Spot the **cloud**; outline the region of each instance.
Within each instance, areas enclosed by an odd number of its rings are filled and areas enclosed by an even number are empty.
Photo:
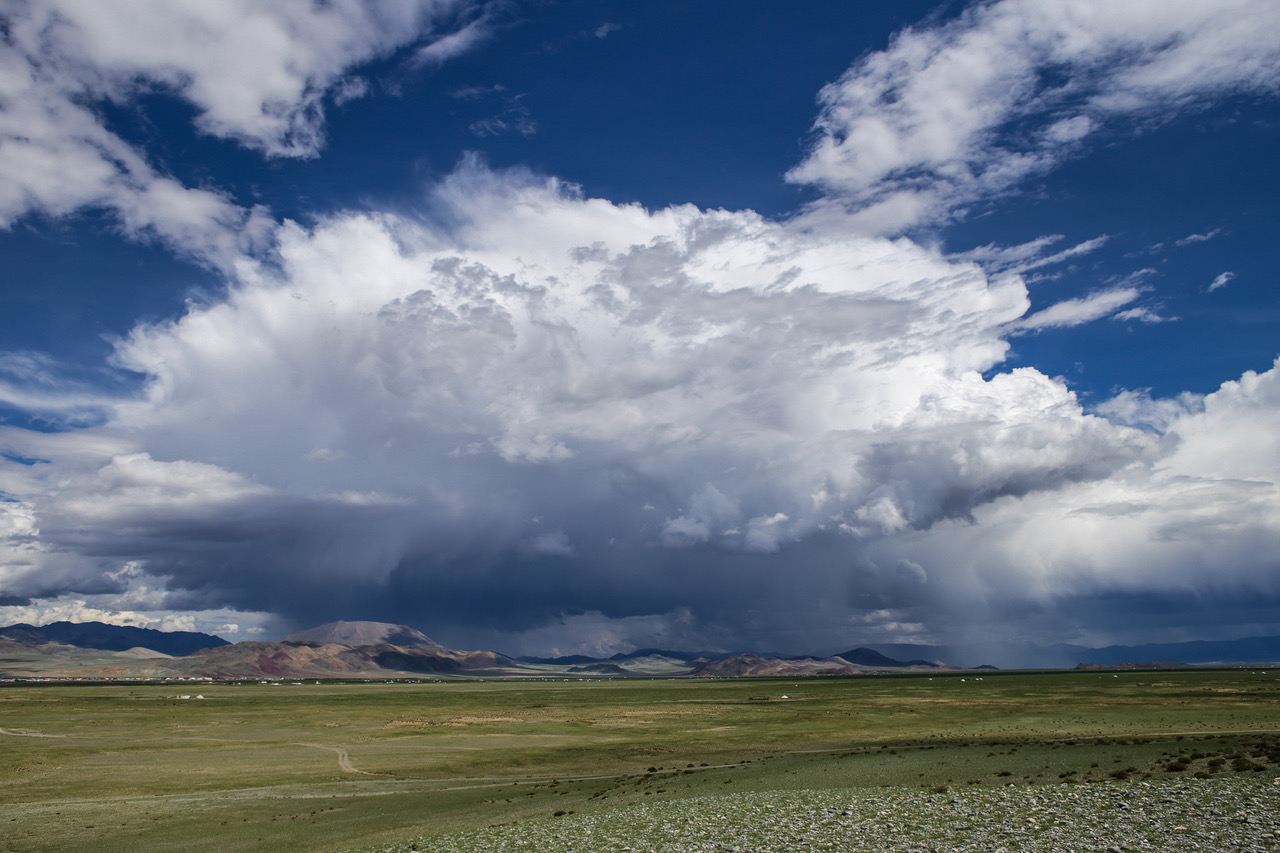
[[[438,36],[415,52],[414,59],[421,64],[441,64],[472,50],[490,37],[495,26],[494,9],[500,4],[486,3],[478,5],[467,0],[437,0],[428,6],[428,13],[441,17],[452,15],[464,19],[471,14],[471,19],[457,27],[451,32]]]
[[[1004,498],[976,509],[972,525],[948,521],[913,536],[879,541],[868,550],[871,561],[884,566],[908,558],[928,569],[932,598],[907,610],[907,617],[925,615],[935,630],[967,632],[975,639],[1015,638],[1045,632],[1099,643],[1145,641],[1160,637],[1179,638],[1187,629],[1221,635],[1223,611],[1233,613],[1229,630],[1254,621],[1262,631],[1274,629],[1272,613],[1280,598],[1274,553],[1280,542],[1280,447],[1272,425],[1280,407],[1280,363],[1262,373],[1248,372],[1208,396],[1156,401],[1131,393],[1107,406],[1113,415],[1123,410],[1131,420],[1147,422],[1162,430],[1168,449],[1157,466],[1133,465],[1104,479],[1072,482],[1060,489]],[[1123,613],[1123,623],[1106,624]]]
[[[1177,321],[1178,317],[1170,317],[1162,315],[1152,308],[1147,306],[1140,306],[1113,314],[1113,319],[1124,321],[1132,321],[1151,324]]]
[[[678,608],[670,612],[637,616],[611,617],[598,611],[562,615],[531,631],[519,634],[495,634],[494,638],[502,648],[520,649],[517,654],[526,653],[549,656],[586,655],[603,658],[644,648],[697,651],[703,648],[697,644],[706,641],[690,611]]]
[[[1208,232],[1202,233],[1193,233],[1184,238],[1175,241],[1175,245],[1181,247],[1207,241],[1212,239],[1222,232],[1222,228],[1215,228]]]
[[[1212,292],[1223,287],[1237,277],[1234,272],[1227,271],[1218,275],[1209,286],[1208,291]]]
[[[773,600],[778,624],[804,624],[808,598],[835,583],[866,543],[964,517],[993,500],[1100,478],[1150,455],[1159,444],[1148,434],[1086,414],[1066,387],[1027,368],[983,378],[1005,355],[1004,330],[1026,310],[1026,292],[1016,277],[993,278],[908,242],[851,237],[846,229],[685,207],[652,211],[580,196],[573,187],[520,172],[495,173],[471,161],[438,188],[433,225],[393,215],[338,215],[312,229],[281,227],[278,265],[248,265],[224,302],[191,308],[179,321],[137,327],[116,349],[116,364],[148,377],[143,394],[115,401],[101,427],[45,436],[9,429],[0,438],[11,452],[50,463],[4,468],[11,517],[40,532],[30,579],[46,561],[85,574],[27,586],[27,595],[78,594],[107,564],[136,561],[169,598],[193,610],[277,611],[294,622],[323,621],[358,610],[426,622],[445,637],[494,639],[588,610],[630,619],[684,608],[722,644],[751,645],[732,609]],[[833,601],[827,621],[844,629],[847,614]]]
[[[240,613],[226,610],[202,612],[198,611],[179,613],[164,611],[131,610],[124,595],[98,596],[97,603],[83,598],[64,598],[34,606],[0,606],[0,625],[22,624],[45,625],[61,621],[80,623],[93,622],[166,631],[197,631],[236,640],[264,633],[275,620],[267,613]]]
[[[0,228],[32,213],[57,217],[88,207],[111,210],[129,235],[155,237],[183,253],[224,268],[241,253],[263,247],[273,227],[265,211],[244,209],[220,191],[183,186],[107,127],[96,105],[127,102],[144,92],[159,92],[185,100],[195,108],[197,129],[277,157],[312,157],[322,146],[325,96],[349,99],[364,90],[360,83],[344,76],[347,69],[420,40],[441,39],[431,28],[467,7],[461,0],[428,0],[372,6],[347,0],[322,4],[230,0],[213,4],[184,0],[127,0],[109,5],[61,0],[36,0],[10,6],[0,53]]]
[[[1196,108],[1211,96],[1238,91],[1274,92],[1280,83],[1280,46],[1270,34],[1280,25],[1280,8],[1264,0],[1210,3],[1139,0],[1118,5],[1104,0],[1049,5],[1032,0],[975,4],[946,24],[901,31],[886,50],[869,53],[820,94],[821,111],[809,156],[787,175],[791,181],[818,185],[838,201],[859,211],[858,225],[874,233],[893,233],[962,216],[967,207],[1006,193],[1031,176],[1047,172],[1123,116],[1153,122]]]
[[[1011,328],[1016,333],[1034,332],[1050,328],[1066,328],[1081,325],[1113,314],[1116,310],[1140,297],[1144,291],[1137,287],[1120,287],[1094,293],[1084,297],[1061,301],[1013,324]]]
[[[524,136],[530,136],[536,133],[537,126],[529,109],[520,102],[520,97],[507,98],[508,106],[497,114],[474,122],[467,127],[470,132],[481,137],[495,136],[509,132],[514,132]]]
[[[979,263],[990,272],[1019,274],[1059,263],[1095,251],[1105,245],[1110,237],[1102,235],[1051,254],[1045,254],[1046,248],[1062,239],[1062,235],[1048,235],[1015,246],[1003,247],[990,244],[949,256],[954,260],[969,260]]]

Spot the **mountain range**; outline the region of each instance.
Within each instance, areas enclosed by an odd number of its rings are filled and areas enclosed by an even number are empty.
[[[1249,663],[1280,661],[1280,637],[1258,637],[1232,642],[1201,642],[1092,649],[1080,646],[929,646],[904,644],[854,648],[834,655],[785,657],[751,652],[726,653],[688,652],[651,648],[599,658],[582,655],[514,658],[491,651],[450,650],[414,628],[387,622],[334,622],[288,635],[279,642],[258,641],[231,643],[217,636],[192,632],[168,632],[98,623],[55,623],[46,626],[16,625],[0,628],[0,676],[39,677],[358,678],[418,675],[504,677],[572,677],[675,676],[720,677],[843,675],[984,668],[1068,668],[1080,665],[1111,666],[1146,662]]]
[[[1070,668],[1082,664],[1109,666],[1157,661],[1182,663],[1187,665],[1280,663],[1280,637],[1272,636],[1220,641],[1201,641],[1132,645],[1115,645],[1099,648],[1070,644],[1039,646],[1031,644],[1003,643],[941,645],[879,644],[871,647],[892,658],[942,659],[968,669],[987,664],[1003,669],[1042,669]]]
[[[228,641],[220,637],[197,632],[179,631],[166,632],[153,629],[103,624],[98,622],[76,623],[61,621],[42,626],[35,626],[22,623],[0,628],[0,638],[27,645],[57,643],[83,648],[123,652],[135,648],[144,648],[167,655],[180,656],[191,654],[203,649],[229,645]]]
[[[336,622],[288,635],[279,642],[242,642],[233,644],[215,636],[185,632],[164,632],[94,623],[59,623],[41,628],[21,624],[0,629],[0,642],[9,645],[0,659],[0,671],[12,675],[66,677],[323,678],[421,675],[452,676],[683,676],[732,677],[778,675],[851,675],[945,666],[924,661],[901,662],[869,649],[855,649],[837,656],[788,658],[750,653],[732,654],[643,649],[602,659],[585,656],[516,659],[491,651],[465,651],[448,649],[412,627],[378,622]]]

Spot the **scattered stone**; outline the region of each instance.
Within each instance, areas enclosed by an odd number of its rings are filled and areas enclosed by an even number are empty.
[[[892,788],[762,792],[644,803],[612,810],[415,840],[416,849],[440,853],[514,853],[530,849],[543,853],[625,853],[780,853],[799,849],[838,850],[847,853],[991,853],[1014,850],[1024,853],[1097,850],[1112,853],[1153,850],[1151,839],[1179,832],[1176,846],[1180,853],[1215,853],[1226,850],[1275,850],[1275,821],[1259,816],[1280,814],[1280,792],[1269,780],[1220,778],[1211,780],[1185,779],[1024,788],[971,788],[942,798],[924,790]],[[377,851],[409,853],[408,843]],[[957,813],[982,816],[982,820],[956,821]],[[1128,810],[1116,810],[1116,802],[1126,802]]]

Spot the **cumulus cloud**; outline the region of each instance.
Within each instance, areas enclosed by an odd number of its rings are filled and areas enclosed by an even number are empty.
[[[450,38],[435,31],[436,25],[456,19],[470,5],[462,0],[423,0],[373,5],[346,0],[321,4],[235,0],[210,4],[188,0],[128,0],[109,4],[60,0],[5,3],[4,39],[0,43],[0,228],[29,213],[62,216],[85,207],[111,209],[129,233],[153,235],[187,254],[227,267],[239,253],[262,246],[273,226],[262,210],[246,210],[218,190],[187,187],[167,175],[135,147],[110,130],[95,104],[126,102],[143,92],[158,91],[183,99],[197,110],[197,129],[275,156],[314,157],[322,145],[325,96],[349,99],[363,91],[358,82],[344,76],[348,68],[418,41]],[[482,27],[473,20],[464,27],[471,40]]]
[[[973,639],[992,639],[990,627],[982,637],[973,625],[999,626],[1005,638],[1032,635],[1041,630],[1101,643],[1183,637],[1184,630],[1220,631],[1222,608],[1237,612],[1241,624],[1262,613],[1260,630],[1271,630],[1266,614],[1280,599],[1276,557],[1280,539],[1280,446],[1273,426],[1280,402],[1280,363],[1261,373],[1249,372],[1207,396],[1153,401],[1143,395],[1127,394],[1109,406],[1111,412],[1162,429],[1168,451],[1156,466],[1132,465],[1107,478],[1066,484],[1062,489],[1004,498],[978,508],[970,526],[949,521],[912,536],[874,543],[869,558],[881,565],[908,558],[930,570],[933,597],[910,613],[929,612],[930,624],[968,630]],[[1124,625],[1105,624],[1123,611]],[[1196,625],[1196,612],[1203,612],[1207,624]]]
[[[1194,108],[1216,94],[1244,91],[1274,92],[1280,83],[1280,45],[1271,35],[1280,25],[1280,8],[1266,0],[1228,0],[1221,2],[1142,0],[1117,4],[1104,0],[1056,4],[1027,0],[1003,0],[973,5],[945,26],[903,30],[887,49],[867,55],[821,93],[815,142],[806,160],[788,173],[791,181],[815,184],[858,211],[860,227],[879,233],[893,233],[962,215],[966,207],[1010,190],[1029,177],[1047,172],[1121,117],[1155,121]]]

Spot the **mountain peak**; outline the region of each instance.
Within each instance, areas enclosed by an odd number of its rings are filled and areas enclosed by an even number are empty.
[[[421,632],[409,626],[371,621],[336,621],[285,636],[282,642],[332,643],[356,647],[385,644],[398,646],[440,648],[440,644]]]

